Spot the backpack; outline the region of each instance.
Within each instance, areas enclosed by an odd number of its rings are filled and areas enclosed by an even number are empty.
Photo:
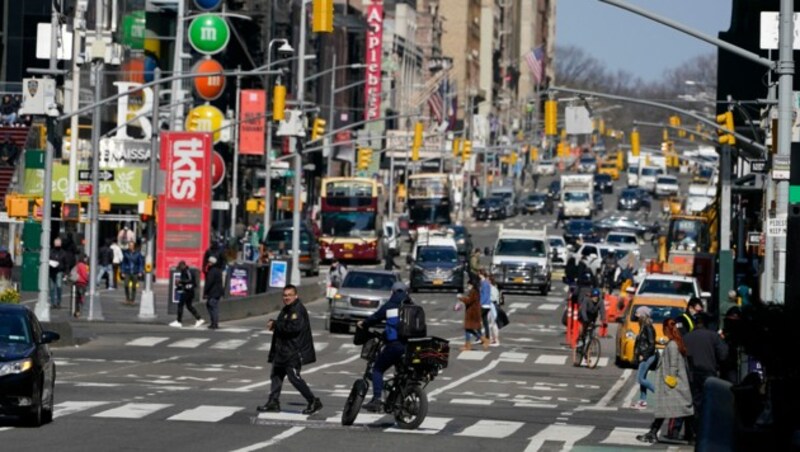
[[[69,281],[73,283],[77,283],[78,282],[80,278],[77,265],[75,265],[71,270],[69,276]]]
[[[427,334],[424,309],[420,305],[416,305],[408,300],[400,306],[398,324],[397,328],[398,334],[401,339],[425,337]]]

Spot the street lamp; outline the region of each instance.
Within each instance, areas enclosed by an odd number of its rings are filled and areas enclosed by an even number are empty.
[[[263,227],[262,241],[266,238],[267,229],[270,222],[271,214],[271,161],[272,129],[271,121],[266,121],[266,126],[265,169],[265,188],[264,197],[265,205],[262,229]],[[267,60],[267,69],[272,65],[272,45],[280,41],[283,44],[277,50],[282,53],[292,53],[294,50],[287,39],[282,38],[278,38],[270,41],[268,45]],[[265,88],[269,89],[269,84],[266,84]],[[305,63],[301,60],[299,64]]]

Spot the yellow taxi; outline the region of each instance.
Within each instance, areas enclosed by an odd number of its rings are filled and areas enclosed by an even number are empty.
[[[685,311],[687,304],[686,299],[682,297],[664,296],[648,296],[636,296],[623,314],[617,321],[619,322],[616,339],[616,361],[618,366],[633,366],[635,361],[634,356],[634,346],[636,338],[639,333],[639,323],[635,316],[636,309],[641,306],[647,306],[651,311],[651,316],[656,334],[656,347],[662,350],[667,342],[663,332],[663,321],[669,318],[676,318]]]
[[[618,167],[615,159],[613,160],[609,160],[603,161],[597,171],[598,174],[605,174],[610,176],[614,181],[618,180],[620,176]]]

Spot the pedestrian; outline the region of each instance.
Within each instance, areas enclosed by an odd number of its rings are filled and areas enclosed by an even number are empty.
[[[121,270],[125,287],[125,291],[126,299],[125,304],[131,305],[135,304],[138,281],[143,277],[144,267],[144,260],[143,256],[139,250],[137,250],[135,242],[129,240],[128,245],[128,249],[123,252],[123,258],[121,266]]]
[[[107,239],[98,252],[98,262],[97,284],[99,285],[105,275],[106,279],[106,289],[110,289],[112,286],[112,282],[114,278],[113,262],[114,254],[110,246],[112,241],[113,240]]]
[[[464,346],[460,349],[463,351],[468,351],[472,350],[472,342],[481,340],[480,328],[481,330],[481,315],[480,296],[479,291],[474,282],[470,281],[467,285],[467,289],[464,296],[458,297],[458,302],[464,305],[464,320],[463,322],[465,334],[465,341]],[[456,303],[454,310],[460,310],[461,305]]]
[[[67,257],[66,252],[62,247],[62,239],[56,238],[53,243],[53,247],[50,251],[49,266],[49,291],[51,308],[60,309],[62,300],[62,288],[65,272],[71,270]]]
[[[17,115],[18,107],[16,107],[10,95],[4,95],[2,101],[0,105],[0,121],[2,121],[3,125],[9,126],[13,126],[17,119]]]
[[[496,347],[500,345],[499,338],[499,332],[500,328],[498,324],[498,313],[499,307],[502,303],[502,295],[493,277],[489,276],[490,287],[491,291],[491,309],[489,314],[490,334],[490,347]]]
[[[711,319],[708,314],[701,312],[696,315],[695,328],[683,337],[687,351],[687,356],[690,379],[690,385],[696,422],[694,431],[698,431],[699,421],[702,412],[703,390],[706,380],[710,377],[715,377],[719,375],[721,365],[726,361],[729,350],[727,345],[717,332],[708,329]]]
[[[0,246],[0,279],[4,279],[10,282],[12,279],[12,273],[14,265],[13,257],[5,246]]]
[[[192,304],[195,297],[195,291],[197,284],[197,280],[194,272],[190,270],[184,261],[180,261],[177,268],[179,273],[179,277],[176,285],[180,293],[179,301],[177,309],[177,319],[170,324],[170,326],[180,328],[182,327],[182,319],[184,307],[195,317],[196,321],[194,326],[199,327],[205,322],[196,310]]]
[[[555,228],[562,227],[566,224],[566,219],[563,207],[559,207],[558,210],[557,215],[557,219],[555,224]]]
[[[634,358],[636,363],[638,363],[637,380],[640,386],[640,396],[638,401],[632,403],[632,408],[643,409],[647,407],[647,391],[654,392],[655,388],[654,384],[647,379],[648,372],[655,367],[656,361],[658,357],[656,350],[656,333],[652,321],[650,308],[646,306],[640,306],[635,310],[635,315],[639,323],[639,333],[636,338],[634,346]]]
[[[538,168],[534,168],[532,176],[533,184],[533,188],[535,192],[537,190],[539,181],[540,175],[538,171]]]
[[[273,333],[268,362],[272,363],[271,378],[271,388],[267,403],[256,408],[261,412],[280,412],[279,400],[284,379],[288,377],[289,381],[307,401],[307,407],[301,412],[307,416],[317,412],[323,407],[320,399],[315,396],[300,375],[302,366],[316,362],[311,327],[307,310],[299,299],[297,293],[297,287],[288,284],[283,290],[283,307],[276,319],[270,319],[267,324],[267,329]]]
[[[388,240],[385,240],[383,248],[384,265],[384,269],[388,271],[394,270],[395,268],[400,269],[401,267],[397,265],[394,259],[394,254],[393,250],[389,246]]]
[[[223,270],[225,266],[224,249],[221,245],[221,243],[212,239],[212,241],[209,247],[205,252],[203,258],[203,268],[207,267],[209,263],[210,257],[215,257],[215,265],[219,266]]]
[[[82,253],[78,257],[75,265],[70,272],[70,281],[75,285],[75,305],[73,315],[76,319],[80,317],[85,297],[86,289],[88,285],[90,274],[89,276],[88,257]]]
[[[218,305],[220,300],[224,294],[224,283],[222,274],[222,270],[218,264],[216,256],[210,256],[205,269],[205,276],[204,297],[207,301],[207,308],[209,315],[210,323],[208,328],[214,330],[218,329],[219,315]]]
[[[12,140],[10,135],[5,135],[5,137],[2,144],[0,144],[0,161],[5,165],[9,166],[13,166],[16,159],[20,152],[19,148]]]
[[[679,316],[675,319],[678,330],[682,337],[689,333],[694,329],[696,321],[696,316],[704,311],[702,300],[696,297],[693,297],[688,301],[686,310]]]
[[[469,277],[473,285],[478,285],[479,280],[480,264],[480,249],[474,248],[470,257],[469,264]]]
[[[118,232],[117,240],[121,247],[128,248],[131,242],[136,243],[135,233],[126,225]]]
[[[664,334],[668,340],[658,364],[655,382],[655,405],[654,412],[655,418],[646,434],[638,435],[635,439],[647,443],[655,443],[658,439],[658,433],[665,419],[676,418],[685,418],[687,428],[686,439],[692,440],[694,436],[689,426],[693,425],[691,418],[694,413],[690,387],[686,370],[686,357],[687,351],[674,319],[664,320],[663,328]]]
[[[113,273],[111,278],[112,282],[112,290],[116,290],[118,286],[118,282],[121,275],[120,271],[120,267],[122,263],[123,259],[123,252],[121,247],[116,241],[112,241],[109,247],[112,252],[112,265]]]
[[[341,288],[341,286],[347,274],[348,270],[346,265],[342,262],[340,262],[338,258],[334,256],[332,259],[330,269],[329,267],[328,282],[330,287],[337,289]]]
[[[479,289],[481,312],[481,316],[483,324],[484,334],[481,340],[484,350],[488,350],[490,343],[490,332],[489,315],[492,306],[491,297],[491,285],[489,281],[486,272],[480,272],[480,282]]]

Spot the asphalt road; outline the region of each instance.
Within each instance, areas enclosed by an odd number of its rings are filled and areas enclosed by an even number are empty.
[[[117,451],[253,451],[257,450],[310,451],[327,450],[436,451],[493,450],[514,451],[664,449],[667,445],[638,444],[634,435],[645,432],[653,413],[627,408],[638,393],[634,371],[614,367],[613,325],[609,337],[602,339],[602,359],[598,369],[573,368],[560,319],[565,288],[558,281],[549,296],[506,295],[506,308],[512,323],[501,331],[501,345],[485,351],[458,352],[463,342],[462,311],[454,312],[455,293],[419,293],[413,297],[426,308],[429,333],[452,340],[450,365],[427,389],[431,401],[427,419],[417,431],[397,431],[391,417],[361,413],[353,427],[340,426],[341,411],[352,383],[363,371],[365,363],[348,335],[331,335],[323,328],[328,304],[322,299],[307,302],[313,325],[317,362],[304,368],[302,374],[324,404],[322,411],[309,417],[301,414],[305,402],[287,381],[281,401],[284,412],[259,414],[254,408],[266,401],[270,366],[265,362],[271,336],[264,329],[267,316],[226,323],[217,332],[204,329],[174,329],[167,326],[100,323],[87,325],[93,340],[79,347],[54,349],[58,367],[55,422],[37,429],[18,426],[11,419],[0,420],[0,450]],[[499,223],[465,222],[477,247],[492,246]],[[502,222],[509,227],[535,228],[554,225],[554,216],[518,216]],[[616,194],[606,196],[606,206],[615,207]]]

